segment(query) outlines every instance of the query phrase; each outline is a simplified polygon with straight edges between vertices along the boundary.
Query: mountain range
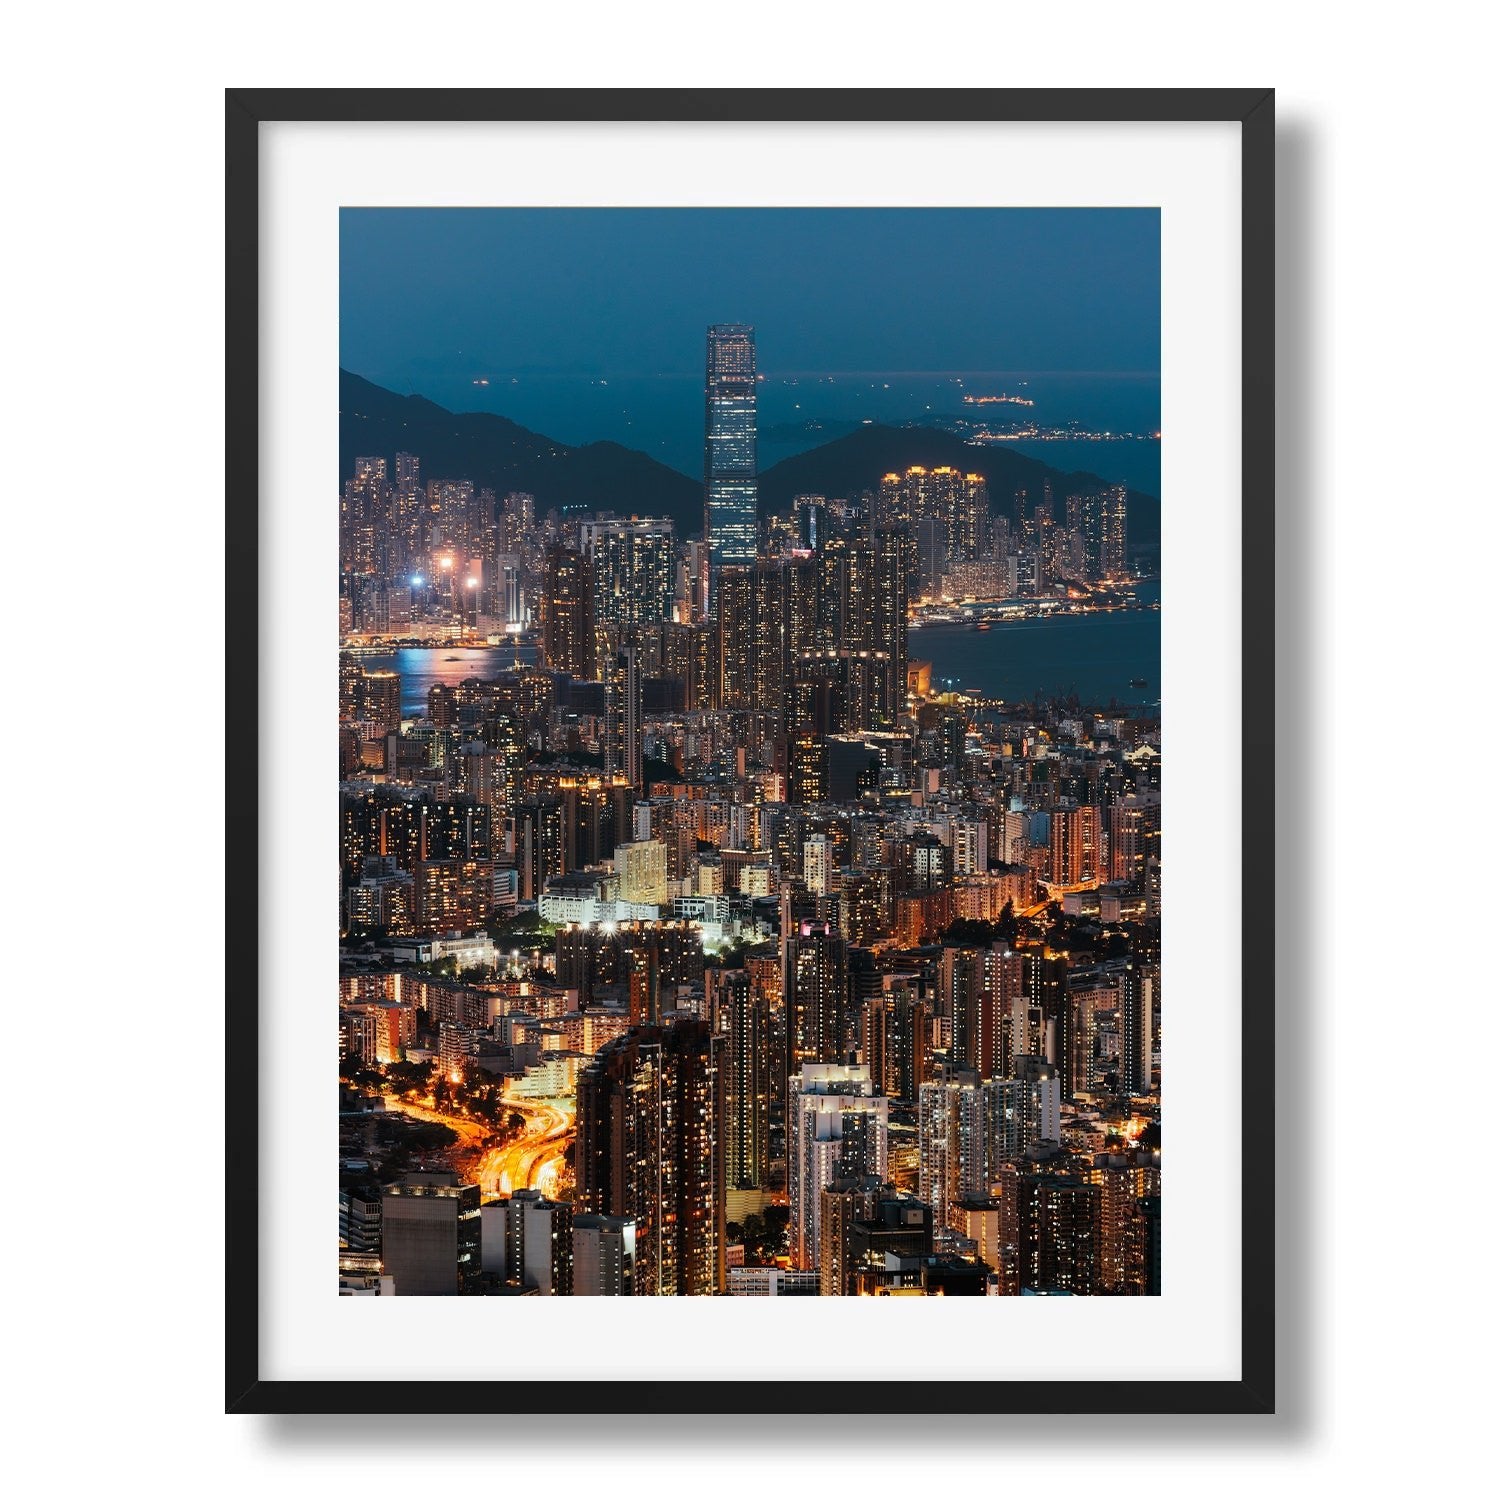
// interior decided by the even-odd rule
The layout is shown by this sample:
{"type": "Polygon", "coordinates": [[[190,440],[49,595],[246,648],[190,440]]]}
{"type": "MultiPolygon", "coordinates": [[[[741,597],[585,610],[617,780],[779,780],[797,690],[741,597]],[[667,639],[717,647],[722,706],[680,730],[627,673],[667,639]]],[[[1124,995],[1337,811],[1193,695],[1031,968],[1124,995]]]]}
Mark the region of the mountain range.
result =
{"type": "MultiPolygon", "coordinates": [[[[468,479],[501,495],[518,490],[536,495],[539,511],[576,507],[672,517],[682,537],[702,533],[702,484],[645,454],[609,441],[574,447],[541,435],[492,412],[454,413],[420,396],[402,396],[342,369],[340,373],[340,476],[352,475],[356,456],[416,453],[427,478],[468,479]]],[[[758,476],[762,511],[785,511],[796,494],[852,495],[877,486],[881,474],[919,464],[929,467],[948,465],[984,475],[997,512],[1018,488],[1038,497],[1049,479],[1059,504],[1064,496],[1105,484],[1096,474],[1061,471],[1004,446],[974,446],[938,429],[872,424],[773,465],[758,476]]],[[[1129,517],[1131,545],[1157,543],[1160,533],[1159,500],[1131,490],[1129,517]]]]}

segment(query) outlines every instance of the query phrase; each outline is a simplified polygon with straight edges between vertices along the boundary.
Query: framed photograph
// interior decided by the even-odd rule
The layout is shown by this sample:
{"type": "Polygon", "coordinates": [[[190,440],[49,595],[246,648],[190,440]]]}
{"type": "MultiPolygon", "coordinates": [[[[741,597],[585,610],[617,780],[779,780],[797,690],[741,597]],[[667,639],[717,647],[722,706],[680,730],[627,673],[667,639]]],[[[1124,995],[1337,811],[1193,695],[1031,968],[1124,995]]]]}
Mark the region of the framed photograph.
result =
{"type": "Polygon", "coordinates": [[[1273,576],[1273,93],[1267,90],[227,91],[227,1410],[232,1412],[868,1411],[874,1402],[968,1413],[1268,1413],[1274,1410],[1273,576]]]}

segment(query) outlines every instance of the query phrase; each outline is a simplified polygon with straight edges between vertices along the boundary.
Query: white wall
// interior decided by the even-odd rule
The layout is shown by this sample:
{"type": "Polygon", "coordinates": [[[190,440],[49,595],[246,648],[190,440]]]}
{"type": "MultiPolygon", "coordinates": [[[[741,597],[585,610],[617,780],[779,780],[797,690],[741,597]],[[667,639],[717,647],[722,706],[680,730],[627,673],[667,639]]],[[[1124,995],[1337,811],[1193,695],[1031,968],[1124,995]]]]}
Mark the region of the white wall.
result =
{"type": "MultiPolygon", "coordinates": [[[[329,1495],[375,1454],[387,1488],[432,1483],[505,1453],[511,1480],[566,1459],[570,1483],[606,1483],[649,1463],[658,1493],[752,1469],[766,1478],[930,1483],[934,1465],[991,1467],[1009,1488],[1135,1483],[1170,1500],[1326,1490],[1442,1492],[1489,1446],[1480,1305],[1458,1265],[1392,1252],[1390,1199],[1419,1175],[1433,1193],[1471,1171],[1458,1153],[1397,1133],[1378,1110],[1406,970],[1400,947],[1454,914],[1443,879],[1422,919],[1372,927],[1363,906],[1366,874],[1394,858],[1381,809],[1413,750],[1442,778],[1491,754],[1493,662],[1472,655],[1493,634],[1485,575],[1495,562],[1494,240],[1480,206],[1493,197],[1491,53],[1456,0],[1411,7],[1284,3],[1221,9],[1200,4],[834,8],[771,0],[713,19],[702,4],[596,7],[544,31],[543,8],[464,3],[444,13],[378,0],[354,9],[268,1],[252,9],[155,6],[19,11],[8,41],[18,65],[4,93],[9,275],[4,394],[13,588],[26,593],[12,620],[46,620],[53,641],[14,655],[7,700],[44,723],[43,695],[70,709],[66,679],[123,597],[139,620],[140,670],[91,676],[90,720],[125,724],[167,677],[200,670],[205,686],[184,696],[217,718],[221,545],[221,84],[301,84],[1276,85],[1280,120],[1283,892],[1282,1418],[1250,1420],[840,1420],[859,1451],[830,1447],[819,1418],[652,1424],[527,1412],[505,1420],[230,1420],[220,1415],[219,1225],[195,1203],[178,1244],[118,1196],[109,1272],[85,1298],[65,1285],[11,1302],[21,1380],[12,1459],[67,1495],[145,1468],[163,1494],[329,1495]],[[1445,474],[1458,474],[1471,536],[1419,533],[1445,474]],[[190,567],[164,589],[161,551],[141,545],[143,509],[190,567]],[[1361,741],[1398,704],[1389,722],[1423,726],[1404,741],[1361,741]],[[60,509],[57,476],[92,486],[60,509]],[[1415,549],[1428,587],[1404,588],[1415,549]],[[1471,564],[1450,596],[1448,559],[1471,564]],[[1450,713],[1464,743],[1444,743],[1450,713]]],[[[182,1180],[218,1179],[219,759],[213,746],[173,760],[186,795],[202,797],[200,877],[184,880],[169,851],[133,846],[137,891],[172,888],[189,951],[180,986],[160,964],[140,976],[141,1003],[164,1006],[158,1088],[137,1074],[131,1107],[167,1113],[182,1180]]],[[[29,1167],[92,1193],[110,1192],[115,1129],[98,1115],[113,1086],[58,1097],[74,1072],[14,1067],[5,1100],[29,1167]]],[[[157,736],[74,736],[57,784],[96,778],[102,743],[120,777],[155,784],[157,736]]],[[[23,921],[32,953],[74,952],[76,913],[63,901],[23,921]]],[[[120,949],[144,915],[129,901],[88,911],[100,947],[120,949]]],[[[50,847],[51,801],[19,798],[11,847],[50,847]]],[[[1472,1092],[1454,1106],[1455,1138],[1486,1147],[1472,1092]]],[[[1464,867],[1457,847],[1428,855],[1439,869],[1464,867]]],[[[1475,986],[1453,986],[1446,1004],[1474,1007],[1475,986]]],[[[1478,1034],[1453,1013],[1442,1035],[1478,1034]]]]}

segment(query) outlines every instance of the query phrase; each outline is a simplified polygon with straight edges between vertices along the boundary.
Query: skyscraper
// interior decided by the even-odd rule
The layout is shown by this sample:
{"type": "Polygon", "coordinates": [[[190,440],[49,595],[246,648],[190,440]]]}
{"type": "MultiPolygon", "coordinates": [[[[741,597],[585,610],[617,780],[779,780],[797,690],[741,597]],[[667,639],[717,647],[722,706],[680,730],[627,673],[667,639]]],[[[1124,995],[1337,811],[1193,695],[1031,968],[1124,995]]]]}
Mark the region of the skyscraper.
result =
{"type": "Polygon", "coordinates": [[[585,521],[580,528],[583,552],[590,558],[594,572],[594,623],[632,628],[671,618],[676,582],[676,552],[672,520],[665,518],[613,518],[585,521]]]}
{"type": "Polygon", "coordinates": [[[727,1037],[728,1101],[727,1182],[731,1190],[763,1188],[767,1181],[769,1161],[770,1061],[770,1016],[768,999],[760,987],[752,985],[746,970],[713,969],[706,976],[716,1028],[727,1037]]]}
{"type": "Polygon", "coordinates": [[[642,692],[639,647],[627,643],[605,660],[602,672],[605,688],[605,710],[604,767],[606,778],[621,772],[631,787],[639,790],[643,785],[642,692]]]}
{"type": "Polygon", "coordinates": [[[709,548],[711,573],[710,612],[717,610],[717,576],[723,565],[749,566],[755,559],[757,536],[756,368],[753,327],[736,324],[718,324],[708,327],[705,396],[705,536],[709,548]]]}
{"type": "Polygon", "coordinates": [[[552,669],[578,678],[593,679],[596,657],[593,569],[588,560],[576,550],[559,546],[548,550],[544,579],[542,653],[546,663],[552,669]]]}
{"type": "Polygon", "coordinates": [[[804,920],[787,932],[782,941],[783,959],[782,979],[788,1039],[788,1064],[795,1069],[805,1063],[835,1063],[847,1056],[854,1046],[853,1022],[848,995],[848,944],[828,922],[804,920]]]}
{"type": "Polygon", "coordinates": [[[602,1049],[578,1082],[576,1168],[579,1205],[584,1212],[628,1218],[636,1224],[635,1294],[640,1295],[716,1295],[726,1287],[725,1197],[726,1073],[723,1065],[724,1041],[705,1021],[683,1020],[669,1026],[639,1026],[602,1049]]]}
{"type": "Polygon", "coordinates": [[[790,1080],[788,1188],[791,1210],[791,1256],[801,1269],[816,1269],[819,1263],[821,1210],[824,1189],[839,1179],[872,1176],[883,1182],[887,1177],[889,1100],[876,1094],[866,1067],[807,1063],[790,1080]]]}

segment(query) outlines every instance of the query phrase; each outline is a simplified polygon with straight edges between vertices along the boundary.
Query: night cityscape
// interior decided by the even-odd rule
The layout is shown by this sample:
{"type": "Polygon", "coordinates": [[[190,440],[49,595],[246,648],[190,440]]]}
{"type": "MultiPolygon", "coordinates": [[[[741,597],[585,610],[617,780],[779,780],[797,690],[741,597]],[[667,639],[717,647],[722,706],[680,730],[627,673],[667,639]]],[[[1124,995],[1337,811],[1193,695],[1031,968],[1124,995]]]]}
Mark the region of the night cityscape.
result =
{"type": "MultiPolygon", "coordinates": [[[[1105,410],[1045,373],[986,376],[964,348],[922,380],[768,370],[763,351],[780,333],[747,295],[754,322],[698,321],[685,355],[701,373],[652,386],[662,438],[544,437],[501,413],[528,399],[527,376],[477,361],[447,374],[489,406],[467,410],[341,372],[337,719],[339,771],[339,1291],[341,1295],[1137,1296],[1161,1293],[1161,779],[1158,394],[1132,376],[1130,409],[1105,410]],[[701,433],[701,475],[666,464],[685,420],[701,433]]],[[[548,389],[548,402],[604,402],[626,382],[584,373],[548,389]]],[[[628,396],[611,420],[649,426],[628,396]]]]}

